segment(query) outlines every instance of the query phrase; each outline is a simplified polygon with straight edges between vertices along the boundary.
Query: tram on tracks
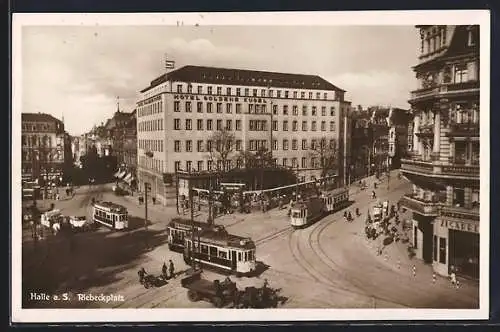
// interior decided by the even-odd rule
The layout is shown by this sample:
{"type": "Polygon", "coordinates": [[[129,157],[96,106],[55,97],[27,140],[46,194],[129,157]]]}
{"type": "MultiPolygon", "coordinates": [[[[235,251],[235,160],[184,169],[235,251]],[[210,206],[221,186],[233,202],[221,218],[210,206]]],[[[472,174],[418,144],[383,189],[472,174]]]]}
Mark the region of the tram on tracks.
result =
{"type": "Polygon", "coordinates": [[[195,232],[201,232],[206,229],[214,228],[215,227],[222,228],[223,226],[216,225],[211,225],[205,222],[191,221],[191,219],[182,218],[176,217],[171,220],[167,226],[168,244],[168,248],[172,251],[183,252],[185,247],[185,238],[191,235],[194,227],[195,232]]]}
{"type": "Polygon", "coordinates": [[[188,236],[184,238],[185,244],[183,256],[186,263],[194,262],[206,267],[240,276],[247,275],[251,275],[256,270],[256,246],[253,240],[249,238],[236,235],[230,234],[223,228],[214,227],[202,230],[193,236],[188,236]]]}
{"type": "Polygon", "coordinates": [[[333,213],[346,207],[349,205],[349,189],[347,188],[339,188],[319,196],[312,196],[303,201],[295,203],[291,208],[290,221],[292,228],[302,228],[308,226],[322,218],[328,214],[333,213]]]}
{"type": "Polygon", "coordinates": [[[96,202],[92,204],[92,218],[95,223],[98,223],[110,228],[120,230],[128,229],[128,213],[127,208],[123,206],[112,202],[103,201],[101,202],[96,202]]]}

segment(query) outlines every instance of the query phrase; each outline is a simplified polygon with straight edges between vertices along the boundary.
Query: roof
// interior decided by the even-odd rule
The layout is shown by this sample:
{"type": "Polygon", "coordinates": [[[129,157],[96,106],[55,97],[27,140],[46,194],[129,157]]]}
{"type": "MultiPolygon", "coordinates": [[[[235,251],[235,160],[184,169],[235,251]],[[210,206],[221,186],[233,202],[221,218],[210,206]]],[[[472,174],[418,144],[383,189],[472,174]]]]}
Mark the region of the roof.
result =
{"type": "Polygon", "coordinates": [[[296,74],[251,70],[222,68],[199,66],[188,65],[162,75],[151,81],[150,86],[140,91],[145,92],[167,81],[176,81],[197,83],[222,84],[248,86],[259,86],[264,87],[306,89],[317,90],[331,90],[343,92],[346,91],[341,89],[317,75],[296,74]]]}
{"type": "Polygon", "coordinates": [[[62,122],[62,121],[49,114],[43,113],[22,113],[22,121],[33,122],[62,122]]]}
{"type": "Polygon", "coordinates": [[[255,249],[255,244],[249,237],[244,237],[228,233],[225,229],[219,230],[212,228],[201,230],[201,234],[196,236],[200,238],[201,242],[205,242],[213,244],[222,246],[235,247],[245,249],[255,249]]]}

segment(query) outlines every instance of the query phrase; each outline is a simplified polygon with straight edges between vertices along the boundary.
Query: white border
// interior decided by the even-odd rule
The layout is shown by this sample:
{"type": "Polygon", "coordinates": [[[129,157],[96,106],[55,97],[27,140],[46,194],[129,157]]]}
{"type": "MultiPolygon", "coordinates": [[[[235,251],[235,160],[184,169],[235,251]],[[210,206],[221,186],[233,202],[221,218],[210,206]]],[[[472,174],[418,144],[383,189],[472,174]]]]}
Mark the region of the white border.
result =
{"type": "Polygon", "coordinates": [[[487,319],[489,312],[489,170],[490,160],[489,156],[490,54],[490,13],[485,10],[476,10],[442,11],[381,11],[359,12],[300,12],[220,13],[196,13],[86,14],[14,14],[12,24],[12,103],[12,206],[12,322],[62,323],[67,322],[136,322],[231,321],[276,321],[351,320],[355,321],[378,320],[444,320],[487,319]],[[21,247],[21,184],[21,137],[20,133],[22,102],[21,32],[23,26],[48,26],[93,25],[110,26],[133,25],[176,25],[178,21],[183,22],[184,26],[193,25],[300,25],[315,26],[324,25],[419,25],[444,24],[449,25],[480,24],[480,80],[481,84],[480,101],[481,112],[480,163],[480,193],[481,197],[480,228],[480,308],[472,310],[404,309],[279,309],[253,310],[211,309],[69,309],[21,309],[21,302],[21,247]]]}

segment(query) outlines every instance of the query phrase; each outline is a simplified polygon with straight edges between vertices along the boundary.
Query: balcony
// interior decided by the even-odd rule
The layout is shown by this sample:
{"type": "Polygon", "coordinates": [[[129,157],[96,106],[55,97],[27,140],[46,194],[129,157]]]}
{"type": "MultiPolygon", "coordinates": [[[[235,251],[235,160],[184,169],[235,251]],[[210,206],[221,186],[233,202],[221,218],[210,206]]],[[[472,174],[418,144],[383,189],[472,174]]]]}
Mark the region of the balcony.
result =
{"type": "Polygon", "coordinates": [[[451,176],[459,176],[474,177],[479,178],[480,171],[479,164],[470,164],[468,165],[460,163],[460,160],[455,160],[452,158],[450,158],[453,165],[445,165],[441,166],[441,172],[446,175],[451,176]]]}
{"type": "Polygon", "coordinates": [[[417,135],[422,136],[433,136],[434,134],[434,123],[424,123],[426,124],[421,124],[419,127],[419,131],[417,134],[417,135]]]}
{"type": "Polygon", "coordinates": [[[408,194],[401,197],[400,204],[406,208],[424,216],[438,216],[441,203],[437,201],[430,201],[421,199],[412,194],[408,194]]]}
{"type": "Polygon", "coordinates": [[[416,90],[411,92],[411,101],[416,102],[427,99],[447,97],[451,95],[458,95],[470,93],[479,93],[479,81],[471,81],[469,82],[455,83],[443,84],[436,86],[428,87],[416,90]]]}
{"type": "Polygon", "coordinates": [[[450,125],[450,132],[447,134],[450,136],[474,137],[479,137],[479,122],[475,123],[476,122],[472,122],[462,123],[452,122],[450,125]]]}
{"type": "Polygon", "coordinates": [[[413,159],[401,159],[401,171],[413,174],[433,177],[438,178],[454,178],[466,180],[479,180],[479,164],[454,164],[455,160],[451,158],[448,163],[439,161],[439,156],[437,155],[431,155],[431,160],[419,160],[419,155],[413,155],[413,159]]]}
{"type": "Polygon", "coordinates": [[[401,167],[403,171],[406,171],[422,173],[432,173],[433,171],[433,166],[432,161],[428,161],[418,160],[419,156],[414,154],[412,159],[402,159],[401,161],[402,165],[401,167]]]}

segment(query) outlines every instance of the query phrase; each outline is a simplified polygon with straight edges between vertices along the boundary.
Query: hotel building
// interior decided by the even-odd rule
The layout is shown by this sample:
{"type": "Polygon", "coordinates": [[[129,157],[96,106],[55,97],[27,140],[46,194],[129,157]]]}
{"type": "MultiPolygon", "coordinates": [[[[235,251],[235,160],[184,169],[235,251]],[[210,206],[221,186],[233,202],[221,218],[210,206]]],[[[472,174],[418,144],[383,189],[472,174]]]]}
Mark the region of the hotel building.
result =
{"type": "MultiPolygon", "coordinates": [[[[178,170],[211,171],[216,167],[208,152],[216,143],[209,138],[217,131],[227,129],[235,135],[235,143],[230,157],[236,157],[240,151],[256,151],[262,147],[272,150],[274,160],[276,164],[294,168],[305,179],[318,178],[321,171],[318,158],[312,157],[310,147],[324,137],[340,152],[344,147],[344,113],[350,109],[350,102],[344,100],[344,91],[318,76],[194,66],[185,66],[152,80],[151,85],[141,91],[137,107],[138,169],[138,181],[140,188],[144,188],[144,182],[151,183],[151,193],[160,201],[164,201],[165,193],[164,178],[170,177],[178,170]]],[[[338,160],[338,176],[343,177],[343,160],[338,160]]],[[[241,167],[233,158],[225,168],[241,167]]]]}
{"type": "Polygon", "coordinates": [[[402,160],[402,172],[413,184],[412,192],[404,196],[401,201],[402,205],[413,211],[413,228],[411,241],[417,257],[432,265],[434,270],[441,275],[449,275],[453,270],[458,275],[468,276],[475,279],[479,278],[479,150],[480,146],[479,111],[479,26],[416,26],[420,31],[420,50],[419,63],[413,68],[419,83],[419,88],[411,93],[410,103],[414,117],[412,148],[412,158],[402,160]]]}

